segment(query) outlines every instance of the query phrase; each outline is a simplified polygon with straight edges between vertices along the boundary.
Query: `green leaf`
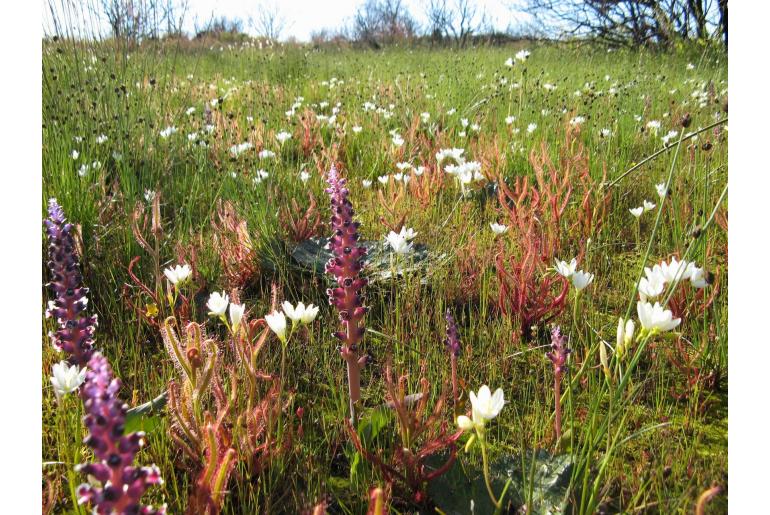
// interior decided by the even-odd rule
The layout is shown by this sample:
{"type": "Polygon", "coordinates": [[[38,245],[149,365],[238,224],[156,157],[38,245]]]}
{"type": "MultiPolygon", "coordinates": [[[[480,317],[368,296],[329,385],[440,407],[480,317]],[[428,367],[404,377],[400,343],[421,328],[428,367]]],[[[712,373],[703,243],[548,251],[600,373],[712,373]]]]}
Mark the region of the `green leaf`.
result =
{"type": "Polygon", "coordinates": [[[138,431],[142,431],[148,433],[157,428],[160,424],[162,411],[166,404],[167,400],[167,393],[164,392],[153,400],[128,410],[126,414],[126,418],[124,428],[124,434],[127,434],[138,431]]]}
{"type": "MultiPolygon", "coordinates": [[[[504,503],[515,508],[527,505],[531,514],[553,515],[565,513],[567,509],[567,495],[571,472],[571,457],[567,455],[553,455],[543,450],[538,450],[510,456],[502,456],[491,463],[490,470],[492,487],[496,495],[501,495],[507,481],[511,481],[504,503]]],[[[458,459],[450,470],[429,484],[428,493],[435,504],[448,515],[454,514],[458,515],[470,513],[472,501],[475,513],[493,513],[495,508],[487,493],[482,469],[463,466],[458,459]]],[[[437,455],[429,458],[427,466],[438,467],[447,457],[437,455]]]]}
{"type": "MultiPolygon", "coordinates": [[[[398,276],[427,268],[431,261],[443,257],[432,255],[424,244],[414,244],[412,252],[405,256],[396,255],[388,245],[381,241],[364,241],[360,243],[367,249],[365,272],[371,283],[390,279],[394,274],[398,276]]],[[[331,251],[325,248],[328,243],[328,238],[312,238],[298,244],[291,253],[293,259],[305,269],[310,270],[317,274],[325,275],[325,264],[333,257],[331,251]]]]}

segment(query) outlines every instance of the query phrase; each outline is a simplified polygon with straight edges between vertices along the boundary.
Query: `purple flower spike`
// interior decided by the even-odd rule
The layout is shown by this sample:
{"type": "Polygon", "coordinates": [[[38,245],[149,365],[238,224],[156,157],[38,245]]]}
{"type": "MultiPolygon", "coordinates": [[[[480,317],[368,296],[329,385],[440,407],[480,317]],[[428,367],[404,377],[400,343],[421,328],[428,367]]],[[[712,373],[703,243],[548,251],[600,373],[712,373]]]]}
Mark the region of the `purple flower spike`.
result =
{"type": "Polygon", "coordinates": [[[159,471],[154,465],[149,467],[136,467],[132,465],[135,455],[143,445],[143,432],[123,435],[127,406],[116,397],[121,385],[120,380],[114,377],[108,361],[99,353],[94,353],[88,364],[89,368],[81,394],[87,414],[84,418],[84,423],[90,432],[83,442],[92,449],[98,462],[79,465],[75,470],[92,476],[101,483],[101,487],[85,483],[78,487],[79,504],[90,503],[98,514],[126,513],[137,514],[165,514],[165,506],[157,508],[140,505],[140,498],[150,485],[163,483],[159,471]]]}
{"type": "Polygon", "coordinates": [[[457,359],[460,355],[461,347],[457,327],[451,312],[447,309],[445,317],[446,321],[446,338],[444,341],[445,347],[449,353],[450,359],[452,386],[453,397],[455,416],[458,416],[458,389],[457,366],[457,359]]]}
{"type": "Polygon", "coordinates": [[[552,338],[551,351],[546,353],[546,355],[553,364],[555,373],[561,376],[567,369],[567,357],[573,351],[566,346],[566,338],[562,335],[559,327],[557,326],[552,331],[552,338]]]}
{"type": "Polygon", "coordinates": [[[367,279],[360,276],[367,252],[366,248],[357,244],[359,237],[358,230],[360,223],[353,221],[354,212],[349,198],[345,179],[340,177],[333,166],[326,175],[329,186],[325,191],[330,195],[332,211],[331,223],[333,232],[328,246],[334,257],[327,262],[325,270],[336,278],[337,287],[327,290],[330,304],[336,307],[344,330],[333,333],[341,341],[340,354],[347,363],[351,414],[355,419],[355,405],[360,401],[360,373],[367,360],[367,355],[361,353],[360,344],[364,334],[363,319],[368,309],[363,305],[362,288],[367,285],[367,279]]]}
{"type": "Polygon", "coordinates": [[[446,348],[453,356],[457,357],[460,355],[461,347],[456,324],[449,310],[447,310],[445,317],[447,322],[446,327],[446,332],[447,336],[444,342],[446,348]]]}
{"type": "Polygon", "coordinates": [[[83,287],[81,274],[72,234],[73,226],[67,223],[62,209],[53,197],[49,202],[49,219],[44,221],[47,231],[49,247],[49,259],[48,266],[51,272],[51,280],[49,284],[56,296],[55,300],[50,301],[46,316],[55,318],[59,325],[59,329],[49,335],[55,349],[69,353],[69,363],[83,367],[87,364],[93,352],[93,338],[97,319],[96,315],[88,316],[85,312],[88,302],[88,289],[83,287]]]}
{"type": "Polygon", "coordinates": [[[561,437],[561,384],[562,375],[567,371],[567,359],[572,350],[567,347],[566,343],[566,339],[561,333],[560,329],[557,325],[552,331],[552,338],[551,351],[546,353],[546,357],[553,363],[554,369],[554,386],[555,408],[555,420],[554,424],[557,442],[561,437]]]}

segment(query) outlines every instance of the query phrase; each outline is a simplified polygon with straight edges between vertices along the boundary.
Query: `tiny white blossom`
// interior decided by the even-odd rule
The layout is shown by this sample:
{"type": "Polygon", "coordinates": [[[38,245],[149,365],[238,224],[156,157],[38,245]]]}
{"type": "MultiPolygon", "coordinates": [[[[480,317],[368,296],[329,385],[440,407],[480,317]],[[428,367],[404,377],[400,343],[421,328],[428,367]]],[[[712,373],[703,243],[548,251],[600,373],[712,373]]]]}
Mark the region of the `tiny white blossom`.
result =
{"type": "Polygon", "coordinates": [[[64,360],[52,366],[52,376],[50,379],[57,399],[61,399],[61,397],[74,391],[84,382],[87,370],[86,366],[81,369],[75,365],[71,365],[64,360]]]}
{"type": "Polygon", "coordinates": [[[191,275],[192,271],[191,267],[186,264],[182,265],[177,265],[174,267],[169,267],[164,270],[164,274],[169,281],[174,285],[179,285],[185,283],[191,275]]]}
{"type": "Polygon", "coordinates": [[[491,229],[495,235],[499,235],[505,233],[509,229],[508,226],[494,222],[494,223],[489,224],[491,229]]]}
{"type": "Polygon", "coordinates": [[[224,293],[214,292],[211,293],[208,301],[207,306],[209,310],[209,315],[214,316],[223,316],[226,310],[229,303],[229,296],[224,293]]]}

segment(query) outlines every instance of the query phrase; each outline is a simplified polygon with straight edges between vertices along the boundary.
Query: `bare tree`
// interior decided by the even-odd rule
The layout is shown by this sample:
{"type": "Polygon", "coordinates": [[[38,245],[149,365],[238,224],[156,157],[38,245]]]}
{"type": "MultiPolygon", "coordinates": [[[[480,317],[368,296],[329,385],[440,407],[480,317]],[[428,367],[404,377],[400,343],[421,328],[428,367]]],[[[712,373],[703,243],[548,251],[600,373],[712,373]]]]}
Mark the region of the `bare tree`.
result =
{"type": "MultiPolygon", "coordinates": [[[[713,0],[528,0],[524,9],[536,19],[542,28],[553,36],[591,36],[616,45],[628,44],[635,45],[660,44],[665,45],[677,38],[688,39],[695,38],[704,39],[718,35],[726,36],[726,15],[723,29],[720,21],[721,3],[716,7],[713,0]]],[[[727,2],[724,0],[725,13],[727,2]]]]}
{"type": "Polygon", "coordinates": [[[455,0],[455,4],[454,15],[450,26],[450,30],[457,41],[458,46],[465,47],[469,37],[473,34],[476,29],[475,23],[475,19],[477,12],[475,3],[471,0],[455,0]]]}
{"type": "Polygon", "coordinates": [[[434,42],[440,42],[450,34],[453,13],[447,4],[447,0],[428,0],[425,6],[425,15],[428,21],[427,34],[434,42]]]}
{"type": "Polygon", "coordinates": [[[287,20],[280,12],[278,5],[274,3],[270,4],[265,3],[260,8],[256,21],[250,20],[251,23],[256,25],[256,29],[259,35],[271,41],[277,41],[287,26],[287,20]]]}
{"type": "Polygon", "coordinates": [[[381,44],[395,42],[410,39],[416,35],[418,28],[415,21],[401,0],[367,0],[356,11],[353,21],[353,32],[356,40],[364,42],[375,48],[379,48],[381,44]]]}

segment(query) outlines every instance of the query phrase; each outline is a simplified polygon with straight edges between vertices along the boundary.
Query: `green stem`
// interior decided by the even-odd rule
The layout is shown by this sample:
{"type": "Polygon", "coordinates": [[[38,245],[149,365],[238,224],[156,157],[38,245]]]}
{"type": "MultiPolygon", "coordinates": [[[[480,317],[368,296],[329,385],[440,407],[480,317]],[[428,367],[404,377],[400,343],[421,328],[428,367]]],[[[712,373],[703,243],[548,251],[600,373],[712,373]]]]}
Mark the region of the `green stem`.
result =
{"type": "Polygon", "coordinates": [[[501,505],[500,501],[497,500],[492,489],[490,479],[489,466],[488,459],[486,451],[486,444],[484,436],[481,431],[477,431],[479,440],[481,446],[483,463],[483,468],[485,483],[489,496],[496,508],[496,509],[500,509],[501,505]]]}

